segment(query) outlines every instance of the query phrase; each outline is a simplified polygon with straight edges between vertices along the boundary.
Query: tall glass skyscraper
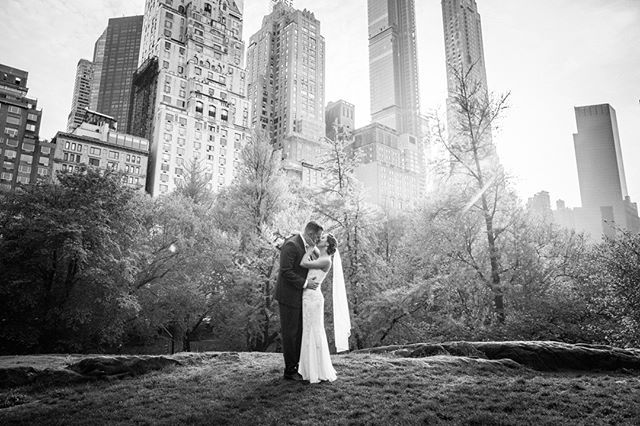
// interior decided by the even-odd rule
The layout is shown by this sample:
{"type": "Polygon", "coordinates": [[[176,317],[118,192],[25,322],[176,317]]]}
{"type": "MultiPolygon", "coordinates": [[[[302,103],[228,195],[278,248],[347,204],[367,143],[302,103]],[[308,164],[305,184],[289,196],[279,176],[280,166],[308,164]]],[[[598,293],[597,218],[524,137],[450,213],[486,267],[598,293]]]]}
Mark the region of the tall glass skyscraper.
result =
{"type": "Polygon", "coordinates": [[[129,107],[133,74],[137,70],[142,32],[143,16],[135,16],[109,19],[109,23],[105,32],[96,43],[93,61],[100,65],[93,84],[94,89],[98,87],[97,98],[93,103],[98,112],[111,116],[117,120],[119,129],[126,130],[128,126],[129,107]]]}
{"type": "Polygon", "coordinates": [[[249,133],[249,104],[246,99],[247,82],[244,67],[244,44],[242,40],[242,2],[231,0],[146,0],[140,63],[134,77],[130,133],[150,139],[151,145],[146,188],[153,196],[173,191],[194,164],[199,164],[209,182],[208,187],[213,190],[230,183],[234,175],[241,150],[249,133]]]}
{"type": "Polygon", "coordinates": [[[252,124],[266,131],[275,147],[282,150],[283,167],[291,174],[297,175],[306,183],[314,184],[319,176],[315,168],[325,133],[325,41],[320,32],[320,23],[311,11],[294,9],[288,1],[279,0],[275,2],[271,13],[263,18],[261,29],[250,38],[248,50],[249,98],[252,105],[252,124]]]}
{"type": "Polygon", "coordinates": [[[578,107],[574,107],[577,126],[577,133],[573,135],[581,197],[582,207],[597,207],[619,203],[628,195],[615,110],[608,104],[603,104],[578,107]]]}
{"type": "Polygon", "coordinates": [[[419,122],[419,91],[414,0],[368,0],[368,27],[369,49],[370,91],[372,121],[383,124],[395,130],[400,134],[406,133],[419,137],[421,129],[419,122]]]}

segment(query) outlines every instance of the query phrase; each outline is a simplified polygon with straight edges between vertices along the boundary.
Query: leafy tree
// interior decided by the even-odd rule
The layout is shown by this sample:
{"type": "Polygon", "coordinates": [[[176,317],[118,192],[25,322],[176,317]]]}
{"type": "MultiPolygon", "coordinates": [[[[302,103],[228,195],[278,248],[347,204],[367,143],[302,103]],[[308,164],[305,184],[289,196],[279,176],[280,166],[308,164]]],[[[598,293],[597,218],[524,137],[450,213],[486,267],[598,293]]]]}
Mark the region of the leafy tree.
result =
{"type": "Polygon", "coordinates": [[[347,147],[352,141],[352,135],[336,129],[336,140],[326,139],[328,146],[322,163],[323,169],[323,182],[311,198],[311,204],[316,212],[324,219],[326,229],[334,232],[339,242],[343,263],[346,285],[354,320],[352,324],[354,328],[353,336],[357,347],[362,348],[366,343],[366,338],[360,326],[361,305],[375,290],[371,286],[371,276],[375,275],[374,266],[377,262],[376,258],[375,225],[379,220],[374,211],[365,201],[362,184],[358,180],[355,174],[355,170],[359,163],[358,153],[347,147]]]}
{"type": "Polygon", "coordinates": [[[183,351],[190,351],[192,340],[200,328],[219,312],[233,265],[229,253],[233,248],[233,242],[216,227],[213,216],[213,195],[207,187],[209,181],[199,163],[193,162],[174,193],[156,199],[145,220],[145,232],[141,244],[146,254],[136,282],[135,294],[142,298],[144,310],[136,322],[151,325],[152,329],[161,330],[171,338],[173,349],[178,341],[183,351]]]}
{"type": "Polygon", "coordinates": [[[230,335],[241,334],[245,339],[232,344],[251,350],[263,351],[273,346],[279,334],[279,325],[273,293],[277,271],[278,252],[274,245],[274,236],[282,235],[286,236],[290,229],[281,228],[283,213],[290,212],[296,201],[287,188],[289,183],[280,168],[279,159],[267,137],[261,133],[255,133],[242,149],[236,176],[232,184],[217,195],[214,217],[218,227],[227,233],[232,234],[237,241],[237,249],[233,253],[234,271],[231,278],[232,284],[226,298],[228,306],[233,306],[233,311],[229,319],[230,335]]]}
{"type": "Polygon", "coordinates": [[[121,176],[110,172],[100,173],[92,169],[81,168],[79,172],[58,174],[59,185],[43,184],[28,186],[1,199],[0,262],[3,278],[0,284],[0,312],[2,352],[67,351],[100,350],[119,341],[123,333],[126,319],[140,310],[137,301],[128,291],[138,272],[134,259],[136,255],[135,239],[141,224],[137,213],[145,202],[144,197],[122,184],[121,176]]]}
{"type": "Polygon", "coordinates": [[[472,213],[477,212],[482,220],[487,248],[487,259],[479,259],[473,256],[472,250],[467,250],[466,263],[476,271],[478,278],[484,282],[492,292],[495,314],[499,322],[504,322],[505,316],[503,284],[501,280],[500,250],[498,240],[506,225],[499,223],[498,215],[504,202],[503,197],[507,189],[507,184],[503,170],[499,163],[491,137],[491,133],[507,106],[508,94],[495,98],[489,96],[481,83],[473,78],[474,74],[473,65],[467,69],[454,70],[455,91],[449,95],[451,100],[448,113],[452,116],[446,137],[443,127],[438,123],[435,137],[444,147],[450,156],[452,181],[459,191],[467,196],[471,203],[462,211],[472,213]]]}
{"type": "Polygon", "coordinates": [[[640,235],[621,230],[615,238],[610,238],[589,248],[589,253],[581,261],[574,264],[574,280],[576,289],[583,298],[590,316],[582,325],[590,332],[599,337],[609,344],[637,347],[640,343],[640,314],[638,310],[640,295],[640,235]]]}

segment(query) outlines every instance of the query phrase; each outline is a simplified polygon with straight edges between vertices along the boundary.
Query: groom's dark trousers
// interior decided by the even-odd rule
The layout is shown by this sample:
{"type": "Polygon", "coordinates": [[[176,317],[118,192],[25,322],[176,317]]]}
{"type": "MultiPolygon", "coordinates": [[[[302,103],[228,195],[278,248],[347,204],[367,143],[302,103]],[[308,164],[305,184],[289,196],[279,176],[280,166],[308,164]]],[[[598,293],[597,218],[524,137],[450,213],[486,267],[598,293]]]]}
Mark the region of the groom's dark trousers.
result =
{"type": "Polygon", "coordinates": [[[285,241],[280,251],[280,267],[275,296],[279,303],[280,313],[282,345],[285,364],[285,373],[291,373],[296,372],[299,361],[302,333],[302,294],[307,275],[308,269],[301,267],[300,262],[305,252],[304,242],[300,235],[294,235],[285,241]]]}

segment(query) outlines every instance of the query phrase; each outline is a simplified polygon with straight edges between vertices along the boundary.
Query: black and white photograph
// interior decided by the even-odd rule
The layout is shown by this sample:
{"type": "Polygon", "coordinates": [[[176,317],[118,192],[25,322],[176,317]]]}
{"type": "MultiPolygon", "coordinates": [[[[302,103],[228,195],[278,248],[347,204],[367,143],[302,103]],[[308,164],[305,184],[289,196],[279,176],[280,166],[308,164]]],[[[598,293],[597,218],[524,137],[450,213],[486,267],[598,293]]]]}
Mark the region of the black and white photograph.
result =
{"type": "Polygon", "coordinates": [[[0,425],[640,425],[640,27],[640,0],[0,0],[0,425]]]}

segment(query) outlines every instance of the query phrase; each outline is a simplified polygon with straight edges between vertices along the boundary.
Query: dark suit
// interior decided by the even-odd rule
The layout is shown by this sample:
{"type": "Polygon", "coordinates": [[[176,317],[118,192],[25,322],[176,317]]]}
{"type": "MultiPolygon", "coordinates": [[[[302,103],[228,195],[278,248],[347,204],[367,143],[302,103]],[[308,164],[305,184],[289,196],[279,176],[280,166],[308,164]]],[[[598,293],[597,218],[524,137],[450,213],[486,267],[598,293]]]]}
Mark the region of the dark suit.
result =
{"type": "Polygon", "coordinates": [[[309,270],[300,266],[305,250],[304,242],[301,235],[297,234],[286,240],[281,248],[280,257],[280,266],[275,295],[279,303],[283,352],[285,364],[285,372],[295,372],[299,361],[302,333],[302,298],[303,288],[309,270]]]}

